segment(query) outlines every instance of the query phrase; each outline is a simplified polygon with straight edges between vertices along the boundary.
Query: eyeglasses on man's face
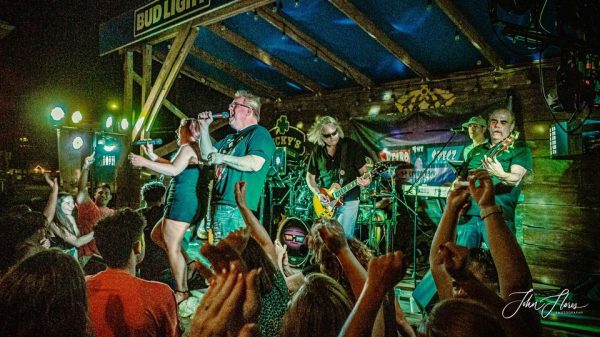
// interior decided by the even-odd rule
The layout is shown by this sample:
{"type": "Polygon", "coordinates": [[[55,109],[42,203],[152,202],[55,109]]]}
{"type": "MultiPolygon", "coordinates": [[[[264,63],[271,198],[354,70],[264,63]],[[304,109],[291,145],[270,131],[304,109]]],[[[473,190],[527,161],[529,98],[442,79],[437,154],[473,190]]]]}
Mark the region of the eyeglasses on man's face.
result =
{"type": "Polygon", "coordinates": [[[333,132],[328,134],[323,134],[321,135],[325,138],[331,138],[337,135],[338,134],[338,130],[337,129],[333,132]]]}
{"type": "Polygon", "coordinates": [[[241,103],[235,102],[233,102],[229,104],[229,108],[234,109],[235,109],[236,106],[241,106],[247,108],[251,110],[253,110],[253,108],[247,105],[241,103]]]}

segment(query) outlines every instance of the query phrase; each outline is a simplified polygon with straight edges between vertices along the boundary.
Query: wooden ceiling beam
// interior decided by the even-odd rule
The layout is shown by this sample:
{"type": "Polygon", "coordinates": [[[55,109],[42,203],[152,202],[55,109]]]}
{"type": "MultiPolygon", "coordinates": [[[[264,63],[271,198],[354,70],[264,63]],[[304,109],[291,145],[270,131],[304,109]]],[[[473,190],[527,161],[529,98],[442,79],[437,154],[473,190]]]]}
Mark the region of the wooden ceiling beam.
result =
{"type": "Polygon", "coordinates": [[[394,41],[379,27],[351,3],[347,0],[328,0],[331,3],[348,17],[354,21],[357,25],[400,60],[409,68],[419,76],[425,79],[429,79],[431,75],[428,70],[415,59],[408,54],[403,48],[394,41]]]}
{"type": "Polygon", "coordinates": [[[323,92],[323,88],[316,82],[294,69],[290,66],[244,38],[230,30],[221,23],[218,23],[207,26],[208,29],[225,40],[266,64],[272,67],[293,81],[303,86],[309,90],[315,93],[323,92]]]}
{"type": "Polygon", "coordinates": [[[286,96],[283,93],[259,81],[253,77],[219,58],[218,58],[203,50],[194,46],[191,50],[190,53],[204,61],[204,62],[213,66],[231,75],[235,78],[243,82],[252,87],[253,91],[261,96],[275,98],[286,96]]]}
{"type": "MultiPolygon", "coordinates": [[[[275,1],[276,0],[239,0],[229,4],[225,7],[206,14],[192,21],[192,27],[206,26],[212,24],[222,21],[226,19],[246,12],[255,10],[255,9],[266,5],[275,1]]],[[[146,42],[154,45],[171,39],[175,37],[180,27],[178,26],[160,34],[149,42],[146,42]]]]}
{"type": "Polygon", "coordinates": [[[499,55],[485,40],[482,35],[478,33],[474,26],[470,23],[463,13],[457,8],[451,0],[435,0],[436,3],[440,8],[450,19],[456,26],[467,38],[471,43],[490,63],[490,64],[496,68],[500,68],[504,67],[504,63],[502,59],[499,55]]]}
{"type": "Polygon", "coordinates": [[[351,78],[362,87],[369,88],[373,86],[373,81],[358,69],[340,58],[321,44],[298,28],[291,22],[282,16],[276,14],[269,10],[263,8],[259,8],[256,13],[269,23],[281,31],[281,32],[309,50],[315,55],[327,62],[339,71],[349,78],[351,78]]]}
{"type": "Polygon", "coordinates": [[[178,33],[155,81],[142,108],[139,116],[132,129],[132,140],[135,140],[138,135],[144,136],[144,131],[149,130],[164,99],[168,93],[178,73],[186,58],[190,48],[194,41],[198,31],[189,24],[186,24],[178,33]]]}
{"type": "MultiPolygon", "coordinates": [[[[226,96],[233,98],[236,90],[227,86],[212,78],[186,65],[181,68],[180,72],[190,78],[219,92],[226,96]]],[[[164,62],[165,56],[160,53],[155,53],[154,59],[161,63],[164,62]]]]}

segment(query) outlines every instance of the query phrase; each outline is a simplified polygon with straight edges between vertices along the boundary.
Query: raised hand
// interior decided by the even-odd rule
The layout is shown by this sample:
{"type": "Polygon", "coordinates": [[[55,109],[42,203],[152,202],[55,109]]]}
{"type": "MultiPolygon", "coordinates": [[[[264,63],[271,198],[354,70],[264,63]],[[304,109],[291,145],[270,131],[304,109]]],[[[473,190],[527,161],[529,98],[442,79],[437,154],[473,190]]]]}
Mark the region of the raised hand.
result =
{"type": "Polygon", "coordinates": [[[445,270],[454,280],[460,281],[467,280],[469,273],[466,268],[467,264],[467,259],[469,252],[467,247],[459,246],[452,242],[447,242],[439,247],[438,253],[443,261],[445,270]]]}
{"type": "Polygon", "coordinates": [[[468,186],[464,186],[464,184],[460,184],[461,181],[457,181],[460,183],[455,183],[448,193],[447,200],[447,207],[458,211],[458,210],[462,209],[469,200],[469,191],[468,186]]]}
{"type": "Polygon", "coordinates": [[[246,281],[244,276],[233,266],[218,275],[211,280],[207,293],[203,297],[201,302],[198,307],[191,326],[190,335],[195,337],[214,336],[226,336],[230,326],[230,322],[236,315],[242,305],[245,292],[246,281]]]}
{"type": "Polygon", "coordinates": [[[344,248],[348,247],[347,241],[342,227],[335,221],[330,222],[322,219],[315,225],[321,238],[329,250],[335,254],[337,254],[344,248]]]}
{"type": "Polygon", "coordinates": [[[84,159],[83,169],[89,169],[89,168],[95,161],[95,151],[88,156],[84,159]]]}
{"type": "Polygon", "coordinates": [[[473,170],[469,172],[469,189],[470,193],[473,197],[480,207],[485,207],[495,205],[494,192],[494,188],[493,183],[489,174],[487,170],[483,169],[479,170],[473,170]],[[479,181],[479,184],[476,183],[479,181]]]}
{"type": "Polygon", "coordinates": [[[51,190],[58,190],[59,186],[57,178],[50,179],[50,177],[48,173],[44,173],[44,177],[47,184],[50,186],[51,190]]]}
{"type": "Polygon", "coordinates": [[[404,254],[400,251],[396,251],[396,252],[372,258],[369,262],[368,267],[367,286],[371,287],[376,286],[384,294],[393,288],[396,284],[402,280],[406,271],[407,265],[404,260],[404,254]]]}

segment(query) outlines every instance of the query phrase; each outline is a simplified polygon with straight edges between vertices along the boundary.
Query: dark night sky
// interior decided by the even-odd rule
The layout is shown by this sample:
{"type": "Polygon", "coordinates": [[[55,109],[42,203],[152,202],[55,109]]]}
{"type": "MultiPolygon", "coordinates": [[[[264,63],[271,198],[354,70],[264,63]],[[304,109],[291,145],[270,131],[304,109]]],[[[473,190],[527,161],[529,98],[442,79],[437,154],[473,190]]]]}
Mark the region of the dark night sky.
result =
{"type": "Polygon", "coordinates": [[[107,105],[110,100],[122,101],[122,58],[116,53],[102,57],[98,56],[98,30],[99,24],[144,3],[148,0],[121,1],[109,0],[78,1],[74,0],[22,0],[18,1],[0,0],[0,19],[16,27],[12,32],[0,40],[0,144],[0,151],[15,148],[18,136],[28,136],[33,147],[31,154],[35,159],[52,164],[56,157],[56,140],[52,128],[48,122],[49,111],[56,104],[64,106],[67,111],[81,110],[82,112],[99,116],[107,110],[107,105]]]}

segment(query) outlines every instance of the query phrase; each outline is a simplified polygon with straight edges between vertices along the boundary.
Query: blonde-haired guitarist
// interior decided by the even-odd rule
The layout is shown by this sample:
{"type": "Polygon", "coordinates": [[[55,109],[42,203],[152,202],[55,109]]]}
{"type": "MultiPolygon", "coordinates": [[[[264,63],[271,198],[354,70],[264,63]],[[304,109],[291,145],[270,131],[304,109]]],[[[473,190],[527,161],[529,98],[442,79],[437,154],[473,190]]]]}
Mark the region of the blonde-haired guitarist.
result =
{"type": "Polygon", "coordinates": [[[477,146],[470,151],[465,161],[468,170],[481,169],[486,169],[492,178],[496,195],[494,208],[480,209],[476,203],[472,202],[470,207],[464,212],[457,228],[457,244],[469,247],[480,247],[483,240],[487,245],[488,239],[483,218],[492,213],[502,213],[507,226],[514,234],[516,230],[514,224],[515,209],[519,200],[521,188],[521,181],[528,171],[532,171],[532,158],[531,151],[525,146],[516,145],[514,141],[519,134],[515,130],[515,120],[513,112],[503,108],[492,111],[488,119],[488,128],[490,135],[490,142],[477,146]]]}
{"type": "Polygon", "coordinates": [[[334,214],[317,214],[317,216],[333,217],[337,219],[343,227],[346,236],[353,237],[356,219],[359,207],[359,197],[360,191],[358,186],[368,186],[371,181],[369,175],[361,176],[367,173],[366,151],[361,145],[349,138],[345,138],[338,121],[334,118],[329,116],[318,117],[310,130],[308,139],[316,145],[309,160],[306,180],[309,188],[324,205],[331,202],[331,194],[337,186],[341,187],[356,180],[357,186],[351,189],[344,194],[343,204],[335,209],[334,214]]]}

